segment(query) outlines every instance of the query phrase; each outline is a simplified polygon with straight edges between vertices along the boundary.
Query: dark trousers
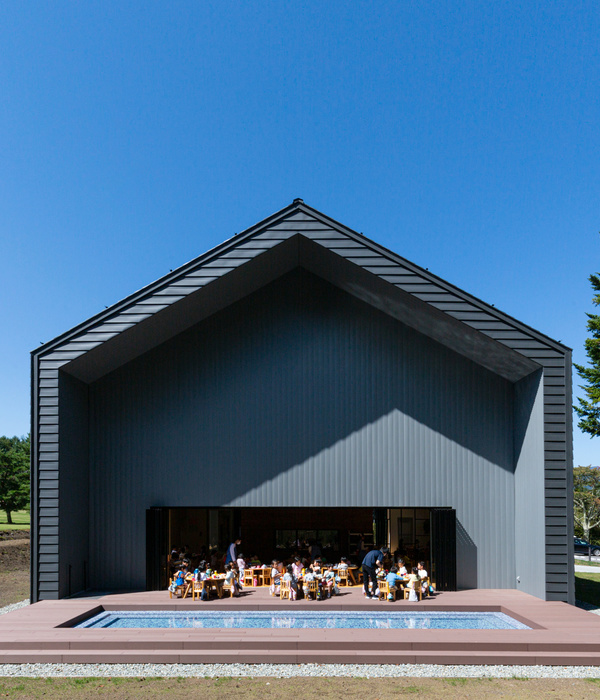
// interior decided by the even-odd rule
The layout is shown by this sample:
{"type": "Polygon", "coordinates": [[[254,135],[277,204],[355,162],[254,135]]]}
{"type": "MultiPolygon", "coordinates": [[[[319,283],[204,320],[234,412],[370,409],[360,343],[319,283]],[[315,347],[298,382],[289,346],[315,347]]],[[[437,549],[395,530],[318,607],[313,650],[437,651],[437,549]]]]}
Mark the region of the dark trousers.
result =
{"type": "Polygon", "coordinates": [[[377,588],[377,582],[375,569],[362,564],[363,577],[363,581],[364,589],[366,595],[374,595],[377,588]],[[372,592],[369,591],[369,578],[372,582],[372,592]]]}

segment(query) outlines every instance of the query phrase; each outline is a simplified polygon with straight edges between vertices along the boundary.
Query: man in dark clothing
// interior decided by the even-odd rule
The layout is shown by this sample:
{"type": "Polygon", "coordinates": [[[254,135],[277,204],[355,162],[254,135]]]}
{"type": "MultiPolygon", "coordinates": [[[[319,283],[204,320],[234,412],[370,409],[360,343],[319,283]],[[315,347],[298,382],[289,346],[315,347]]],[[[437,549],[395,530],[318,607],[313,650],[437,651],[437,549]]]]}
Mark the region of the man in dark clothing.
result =
{"type": "Polygon", "coordinates": [[[225,561],[225,564],[232,563],[236,564],[237,560],[237,548],[241,543],[241,539],[237,539],[229,545],[225,561]]]}
{"type": "Polygon", "coordinates": [[[385,555],[389,552],[389,548],[385,547],[380,549],[373,549],[367,553],[362,562],[363,580],[365,596],[368,598],[375,598],[375,590],[377,589],[376,568],[383,565],[385,555]],[[372,580],[372,592],[369,592],[369,580],[372,580]]]}

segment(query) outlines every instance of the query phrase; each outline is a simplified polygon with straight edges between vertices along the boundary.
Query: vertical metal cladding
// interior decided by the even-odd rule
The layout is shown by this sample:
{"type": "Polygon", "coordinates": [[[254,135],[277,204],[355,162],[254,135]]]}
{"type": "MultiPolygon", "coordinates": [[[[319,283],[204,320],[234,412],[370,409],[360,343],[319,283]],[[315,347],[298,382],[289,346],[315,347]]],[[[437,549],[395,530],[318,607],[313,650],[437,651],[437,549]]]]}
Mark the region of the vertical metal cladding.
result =
{"type": "Polygon", "coordinates": [[[309,274],[298,270],[91,385],[91,458],[90,491],[92,575],[98,586],[144,586],[144,510],[150,506],[454,506],[463,528],[475,544],[479,587],[511,587],[514,573],[513,549],[501,544],[514,541],[512,384],[309,274]]]}

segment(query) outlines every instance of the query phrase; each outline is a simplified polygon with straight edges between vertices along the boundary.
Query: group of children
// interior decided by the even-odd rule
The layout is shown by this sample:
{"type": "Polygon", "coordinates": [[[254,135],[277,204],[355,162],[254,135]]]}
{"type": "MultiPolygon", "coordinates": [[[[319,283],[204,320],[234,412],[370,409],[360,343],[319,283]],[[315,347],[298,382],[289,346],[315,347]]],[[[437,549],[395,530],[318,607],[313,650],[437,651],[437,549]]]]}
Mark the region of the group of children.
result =
{"type": "MultiPolygon", "coordinates": [[[[184,559],[180,568],[177,569],[168,590],[175,593],[179,588],[187,583],[192,583],[208,580],[214,573],[205,560],[201,561],[193,572],[190,569],[190,560],[184,559]]],[[[232,588],[232,593],[235,597],[240,594],[242,586],[238,580],[236,566],[228,563],[225,567],[225,584],[232,588]]],[[[200,599],[204,599],[203,595],[205,592],[208,598],[208,594],[204,588],[200,599]]]]}
{"type": "Polygon", "coordinates": [[[314,581],[318,583],[316,595],[318,599],[331,597],[339,594],[338,584],[340,580],[339,574],[336,574],[335,569],[348,569],[348,561],[344,556],[336,567],[330,564],[324,565],[318,556],[310,565],[303,563],[300,557],[295,557],[294,562],[286,566],[278,560],[273,560],[271,572],[271,584],[270,591],[272,595],[280,595],[282,581],[289,582],[291,600],[296,600],[301,589],[305,598],[309,597],[311,587],[307,584],[314,581]]]}
{"type": "MultiPolygon", "coordinates": [[[[309,582],[318,581],[317,598],[328,598],[339,594],[340,570],[348,569],[349,565],[347,558],[342,557],[338,566],[324,565],[318,556],[310,565],[299,557],[295,557],[294,562],[285,566],[281,561],[274,559],[271,565],[271,582],[270,591],[272,595],[280,595],[282,581],[289,582],[291,600],[297,600],[301,589],[306,598],[310,591],[309,582]]],[[[382,567],[376,571],[377,581],[387,581],[389,588],[388,600],[393,600],[393,591],[409,589],[409,600],[416,600],[419,587],[423,596],[427,596],[431,589],[424,561],[420,562],[408,572],[403,560],[399,558],[397,566],[392,566],[388,572],[382,567]]],[[[212,576],[213,572],[206,560],[202,560],[194,571],[190,571],[190,560],[184,557],[168,589],[173,592],[187,583],[206,580],[212,576]]],[[[235,563],[231,562],[225,565],[225,584],[230,587],[234,596],[238,596],[242,593],[244,572],[248,565],[252,566],[261,565],[255,556],[248,564],[240,552],[235,563]]],[[[373,593],[373,597],[379,597],[379,589],[373,593]]]]}
{"type": "MultiPolygon", "coordinates": [[[[428,573],[425,567],[425,563],[421,560],[415,568],[414,566],[409,574],[402,559],[400,559],[397,566],[392,566],[387,574],[383,568],[378,569],[376,573],[378,580],[385,580],[388,584],[388,600],[394,600],[394,591],[405,589],[409,589],[409,601],[417,601],[417,592],[420,586],[422,596],[427,596],[430,591],[430,587],[428,579],[428,573]]],[[[374,597],[379,597],[379,589],[374,592],[374,597]]]]}

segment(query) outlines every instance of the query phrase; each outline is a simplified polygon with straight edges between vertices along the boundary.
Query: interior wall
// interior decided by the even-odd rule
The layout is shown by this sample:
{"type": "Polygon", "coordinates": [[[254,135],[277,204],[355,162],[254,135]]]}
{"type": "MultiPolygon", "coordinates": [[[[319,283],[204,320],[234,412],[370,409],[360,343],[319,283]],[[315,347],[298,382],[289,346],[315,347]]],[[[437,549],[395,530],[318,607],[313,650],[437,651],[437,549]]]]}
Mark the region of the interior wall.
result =
{"type": "Polygon", "coordinates": [[[512,384],[309,273],[298,269],[91,385],[90,390],[92,474],[90,512],[94,579],[99,586],[144,587],[144,510],[150,506],[319,507],[454,507],[469,541],[469,556],[476,561],[479,587],[514,587],[515,578],[514,553],[505,543],[514,541],[514,464],[512,384]],[[118,549],[127,556],[113,556],[118,549]]]}

